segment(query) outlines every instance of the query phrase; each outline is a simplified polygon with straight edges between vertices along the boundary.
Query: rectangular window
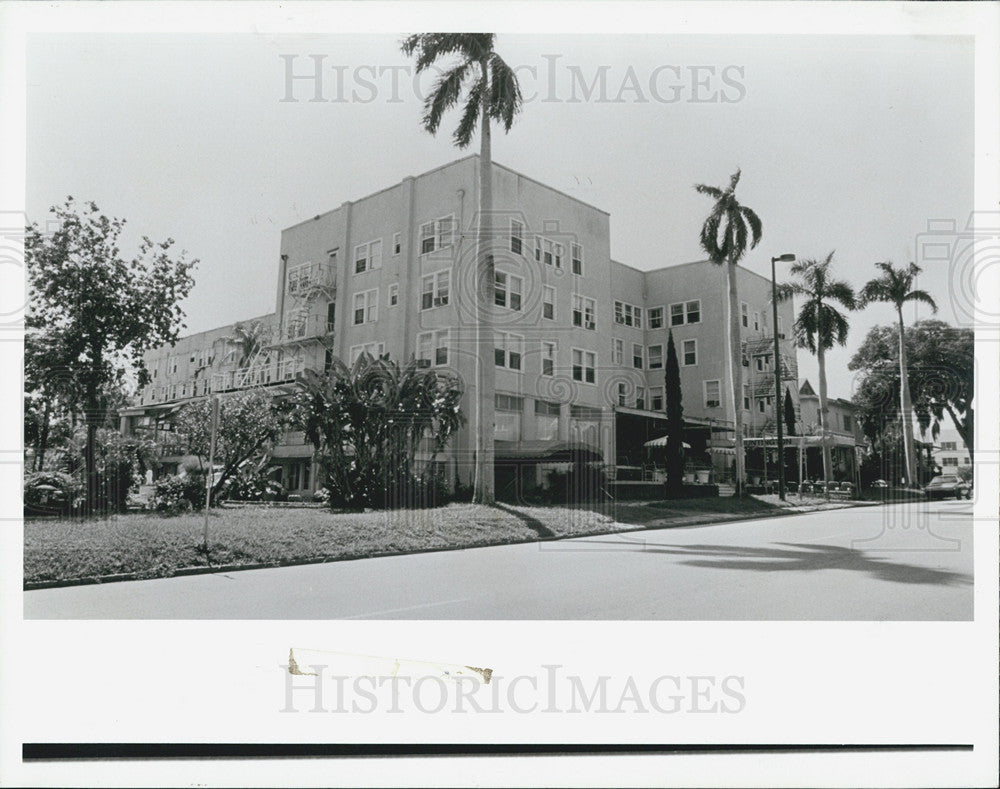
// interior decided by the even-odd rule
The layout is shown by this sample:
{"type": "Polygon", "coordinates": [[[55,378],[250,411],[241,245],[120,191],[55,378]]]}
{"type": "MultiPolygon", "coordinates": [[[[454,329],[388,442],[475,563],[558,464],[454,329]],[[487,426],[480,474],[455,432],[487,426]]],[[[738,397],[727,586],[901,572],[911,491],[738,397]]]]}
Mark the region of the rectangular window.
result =
{"type": "Polygon", "coordinates": [[[390,284],[388,290],[389,306],[396,306],[398,303],[398,284],[390,284]]]}
{"type": "Polygon", "coordinates": [[[541,374],[544,376],[554,376],[556,363],[557,345],[554,341],[542,341],[541,346],[542,351],[541,364],[541,374]]]}
{"type": "Polygon", "coordinates": [[[353,324],[356,325],[377,321],[378,301],[378,288],[360,292],[354,294],[353,308],[353,324]]]}
{"type": "Polygon", "coordinates": [[[749,385],[744,383],[742,387],[743,397],[743,410],[750,411],[750,406],[749,385]]]}
{"type": "Polygon", "coordinates": [[[382,239],[372,241],[355,246],[355,273],[361,273],[367,271],[380,269],[382,260],[382,239]]]}
{"type": "Polygon", "coordinates": [[[764,398],[759,398],[757,401],[758,409],[759,413],[766,413],[766,403],[764,398]]]}
{"type": "Polygon", "coordinates": [[[783,324],[783,320],[782,316],[778,316],[778,335],[779,339],[785,339],[785,336],[783,324]]]}
{"type": "Polygon", "coordinates": [[[519,372],[522,368],[523,346],[524,336],[506,332],[496,332],[495,337],[495,365],[519,372]]]}
{"type": "Polygon", "coordinates": [[[560,410],[560,404],[546,401],[536,400],[535,405],[536,427],[536,437],[540,440],[553,440],[558,438],[558,430],[560,410]]]}
{"type": "Polygon", "coordinates": [[[619,301],[614,301],[614,319],[616,324],[624,325],[625,321],[624,316],[624,304],[619,301]]]}
{"type": "Polygon", "coordinates": [[[393,255],[398,256],[401,252],[401,233],[393,233],[393,255]]]}
{"type": "Polygon", "coordinates": [[[749,307],[747,303],[743,302],[741,305],[741,323],[744,328],[748,328],[749,324],[749,307]]]}
{"type": "Polygon", "coordinates": [[[372,342],[360,345],[352,346],[350,350],[350,364],[353,365],[362,354],[366,353],[376,359],[384,355],[384,342],[372,342]]]}
{"type": "Polygon", "coordinates": [[[511,219],[510,226],[510,252],[521,255],[523,251],[523,244],[524,224],[517,220],[511,219]]]}
{"type": "Polygon", "coordinates": [[[547,265],[553,265],[558,269],[562,269],[563,245],[541,236],[536,236],[535,243],[535,255],[536,261],[543,262],[547,265]]]}
{"type": "Polygon", "coordinates": [[[619,382],[617,386],[617,397],[619,406],[626,406],[627,392],[627,384],[623,382],[619,382]]]}
{"type": "Polygon", "coordinates": [[[423,366],[439,366],[448,364],[449,344],[449,332],[447,328],[439,331],[421,333],[417,337],[417,356],[418,362],[424,362],[423,366]]]}
{"type": "Polygon", "coordinates": [[[686,321],[689,324],[700,322],[700,300],[694,300],[685,303],[686,321]]]}
{"type": "Polygon", "coordinates": [[[495,398],[495,425],[494,438],[498,440],[515,441],[520,440],[521,434],[521,418],[523,407],[523,398],[518,396],[496,393],[495,398]]]}
{"type": "Polygon", "coordinates": [[[543,318],[551,320],[555,320],[556,316],[555,306],[556,296],[556,292],[554,286],[545,285],[543,288],[543,318]]]}
{"type": "Polygon", "coordinates": [[[852,420],[850,415],[842,415],[843,425],[843,429],[848,432],[852,431],[852,420]]]}
{"type": "Polygon", "coordinates": [[[495,275],[494,294],[494,302],[496,306],[512,309],[517,311],[521,310],[522,302],[523,279],[517,276],[497,271],[495,275]]]}
{"type": "Polygon", "coordinates": [[[624,345],[623,340],[619,339],[613,339],[613,364],[623,365],[623,351],[624,345]]]}
{"type": "Polygon", "coordinates": [[[619,324],[640,328],[642,327],[641,308],[636,306],[618,301],[615,301],[615,322],[619,324]]]}
{"type": "Polygon", "coordinates": [[[645,388],[640,386],[636,388],[636,403],[635,407],[638,409],[645,410],[647,405],[645,388]]]}
{"type": "Polygon", "coordinates": [[[582,275],[583,259],[582,246],[574,242],[571,247],[572,263],[572,273],[575,275],[582,275]]]}
{"type": "MultiPolygon", "coordinates": [[[[943,451],[957,451],[957,442],[942,442],[939,448],[943,451]]],[[[846,419],[849,417],[845,417],[845,421],[846,419]]]]}
{"type": "Polygon", "coordinates": [[[697,341],[693,339],[689,340],[684,340],[682,344],[683,352],[683,366],[692,366],[697,365],[697,341]]]}
{"type": "Polygon", "coordinates": [[[760,327],[760,313],[756,311],[753,314],[753,327],[755,331],[759,331],[760,327]]]}
{"type": "Polygon", "coordinates": [[[648,347],[648,369],[662,369],[663,365],[663,345],[653,345],[648,347]]]}
{"type": "Polygon", "coordinates": [[[670,316],[671,326],[683,325],[684,321],[684,305],[680,303],[670,305],[670,316]]]}
{"type": "Polygon", "coordinates": [[[649,324],[649,329],[659,329],[663,327],[663,307],[657,307],[655,308],[650,308],[648,312],[649,324]]]}
{"type": "Polygon", "coordinates": [[[958,466],[958,458],[954,457],[944,457],[941,462],[942,466],[958,466]]]}
{"type": "Polygon", "coordinates": [[[596,302],[594,299],[574,294],[573,299],[573,325],[592,330],[596,330],[596,302]]]}
{"type": "Polygon", "coordinates": [[[421,254],[426,254],[453,244],[454,226],[453,215],[445,217],[425,223],[420,227],[421,241],[421,254]]]}
{"type": "Polygon", "coordinates": [[[635,328],[642,328],[642,309],[639,307],[634,307],[634,324],[635,328]]]}
{"type": "Polygon", "coordinates": [[[705,404],[705,408],[715,408],[721,406],[721,381],[717,380],[707,380],[704,382],[705,404]]]}
{"type": "Polygon", "coordinates": [[[639,344],[633,344],[633,360],[632,358],[633,367],[637,369],[643,369],[644,365],[643,352],[643,346],[639,344]]]}
{"type": "Polygon", "coordinates": [[[422,277],[421,304],[421,311],[448,305],[450,296],[450,270],[442,270],[422,277]]]}
{"type": "Polygon", "coordinates": [[[650,389],[650,409],[654,411],[662,411],[664,408],[664,402],[663,387],[655,387],[650,389]]]}
{"type": "Polygon", "coordinates": [[[573,380],[592,384],[596,383],[596,353],[579,349],[572,349],[572,374],[573,380]]]}

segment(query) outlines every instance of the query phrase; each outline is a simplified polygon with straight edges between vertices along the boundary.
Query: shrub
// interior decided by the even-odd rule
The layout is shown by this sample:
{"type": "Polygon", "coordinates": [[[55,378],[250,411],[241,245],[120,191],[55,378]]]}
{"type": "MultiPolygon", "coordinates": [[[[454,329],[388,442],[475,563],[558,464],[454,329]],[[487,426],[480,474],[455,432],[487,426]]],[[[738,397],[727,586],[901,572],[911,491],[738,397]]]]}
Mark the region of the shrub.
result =
{"type": "Polygon", "coordinates": [[[24,509],[26,515],[67,515],[82,504],[82,485],[71,475],[56,471],[44,471],[25,475],[23,486],[24,509]]]}
{"type": "Polygon", "coordinates": [[[148,508],[154,511],[161,512],[172,515],[193,510],[199,510],[204,507],[205,495],[205,474],[194,471],[183,476],[177,475],[170,476],[157,481],[154,492],[149,501],[148,508]]]}
{"type": "Polygon", "coordinates": [[[607,489],[607,481],[603,467],[580,463],[573,466],[567,472],[557,471],[550,471],[547,478],[548,482],[549,501],[554,504],[574,504],[588,502],[602,499],[607,489]]]}

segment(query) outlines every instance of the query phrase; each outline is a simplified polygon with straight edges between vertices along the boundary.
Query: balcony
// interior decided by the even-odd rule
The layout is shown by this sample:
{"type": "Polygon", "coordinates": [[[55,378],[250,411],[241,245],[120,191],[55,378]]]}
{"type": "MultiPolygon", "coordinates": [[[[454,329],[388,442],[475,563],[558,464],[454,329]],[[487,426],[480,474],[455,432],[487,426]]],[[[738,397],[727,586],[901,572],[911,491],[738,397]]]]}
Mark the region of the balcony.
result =
{"type": "Polygon", "coordinates": [[[305,361],[298,359],[289,359],[279,362],[274,362],[253,366],[247,369],[220,373],[212,376],[211,392],[219,392],[245,389],[291,382],[305,369],[305,361]]]}
{"type": "Polygon", "coordinates": [[[289,296],[307,297],[318,291],[328,293],[336,290],[337,282],[337,271],[330,263],[307,263],[292,267],[288,270],[286,280],[286,291],[289,296]]]}
{"type": "Polygon", "coordinates": [[[335,329],[335,324],[327,320],[326,315],[310,315],[298,316],[292,315],[288,320],[280,336],[279,344],[332,336],[335,329]]]}

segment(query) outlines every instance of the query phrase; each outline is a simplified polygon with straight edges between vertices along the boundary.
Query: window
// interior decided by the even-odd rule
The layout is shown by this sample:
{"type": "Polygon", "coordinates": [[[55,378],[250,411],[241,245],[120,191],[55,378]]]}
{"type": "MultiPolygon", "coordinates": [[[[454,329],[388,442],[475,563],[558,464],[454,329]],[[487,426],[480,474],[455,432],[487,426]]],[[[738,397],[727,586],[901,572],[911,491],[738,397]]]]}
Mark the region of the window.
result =
{"type": "Polygon", "coordinates": [[[591,330],[596,330],[596,319],[595,315],[596,307],[596,301],[592,298],[582,296],[574,294],[573,299],[573,325],[582,327],[591,330]]]}
{"type": "Polygon", "coordinates": [[[853,429],[851,415],[842,415],[843,429],[848,432],[851,432],[853,429]]]}
{"type": "Polygon", "coordinates": [[[372,241],[355,246],[355,273],[360,273],[381,268],[382,244],[381,239],[372,241]]]}
{"type": "Polygon", "coordinates": [[[642,309],[639,307],[634,307],[634,324],[635,328],[642,328],[642,309]]]}
{"type": "Polygon", "coordinates": [[[573,349],[572,354],[572,376],[573,380],[579,381],[592,384],[596,383],[596,353],[579,349],[573,349]]]}
{"type": "Polygon", "coordinates": [[[498,271],[495,272],[494,301],[496,306],[521,311],[523,280],[519,277],[498,271]]]}
{"type": "Polygon", "coordinates": [[[555,308],[556,292],[553,286],[544,285],[543,288],[543,318],[555,320],[556,315],[555,308]]]}
{"type": "Polygon", "coordinates": [[[645,388],[640,386],[636,387],[636,408],[638,409],[645,410],[646,406],[646,401],[645,388]]]}
{"type": "Polygon", "coordinates": [[[520,371],[522,367],[523,345],[524,336],[506,332],[496,332],[495,337],[495,366],[504,367],[511,370],[520,371]]]}
{"type": "Polygon", "coordinates": [[[753,327],[755,331],[759,331],[760,327],[760,313],[756,311],[753,314],[753,327]]]}
{"type": "Polygon", "coordinates": [[[350,350],[350,362],[352,366],[362,354],[366,353],[375,358],[378,358],[384,355],[384,342],[371,342],[365,344],[352,346],[350,350]]]}
{"type": "Polygon", "coordinates": [[[693,339],[688,340],[684,340],[682,344],[683,362],[683,366],[692,366],[697,365],[697,341],[693,339]]]}
{"type": "Polygon", "coordinates": [[[623,382],[617,383],[617,397],[619,406],[625,406],[627,397],[627,384],[623,382]]]}
{"type": "Polygon", "coordinates": [[[536,236],[535,245],[535,257],[536,261],[543,262],[547,265],[553,265],[558,269],[562,269],[563,245],[552,241],[541,236],[536,236]]]}
{"type": "Polygon", "coordinates": [[[447,305],[449,301],[450,279],[450,270],[443,270],[426,275],[422,278],[421,311],[447,305]]]}
{"type": "Polygon", "coordinates": [[[524,227],[523,223],[517,220],[511,219],[510,226],[510,252],[521,255],[523,252],[523,239],[524,227]]]}
{"type": "Polygon", "coordinates": [[[353,318],[353,325],[359,325],[365,323],[377,321],[378,314],[378,288],[360,292],[355,294],[353,305],[354,309],[353,318]]]}
{"type": "Polygon", "coordinates": [[[421,254],[426,254],[453,244],[453,216],[449,216],[434,220],[421,225],[421,254]]]}
{"type": "Polygon", "coordinates": [[[536,437],[540,440],[553,440],[558,438],[558,430],[560,410],[560,404],[558,403],[535,400],[535,406],[536,428],[536,437]]]}
{"type": "Polygon", "coordinates": [[[650,389],[650,409],[654,411],[662,411],[664,408],[664,397],[663,393],[664,391],[662,387],[655,387],[650,389]]]}
{"type": "Polygon", "coordinates": [[[639,344],[633,344],[633,355],[632,359],[633,367],[637,369],[643,369],[644,364],[643,351],[643,346],[639,344]]]}
{"type": "Polygon", "coordinates": [[[742,387],[743,399],[743,410],[750,411],[750,406],[749,385],[744,383],[742,387]]]}
{"type": "Polygon", "coordinates": [[[580,244],[574,243],[571,246],[571,263],[572,273],[575,275],[582,275],[583,258],[582,247],[580,244]]]}
{"type": "Polygon", "coordinates": [[[288,269],[286,276],[286,289],[289,294],[297,293],[305,290],[310,285],[314,268],[312,262],[306,262],[288,269]]]}
{"type": "Polygon", "coordinates": [[[388,293],[389,305],[390,307],[398,305],[398,284],[389,284],[388,293]]]}
{"type": "Polygon", "coordinates": [[[764,372],[772,370],[772,356],[769,354],[765,355],[757,356],[754,359],[756,372],[764,372]]]}
{"type": "Polygon", "coordinates": [[[449,332],[447,328],[439,331],[421,333],[417,337],[417,350],[416,357],[419,362],[426,362],[426,366],[439,366],[448,364],[449,344],[449,332]]]}
{"type": "Polygon", "coordinates": [[[741,322],[743,327],[746,328],[749,326],[749,307],[747,303],[743,302],[741,305],[741,322]]]}
{"type": "Polygon", "coordinates": [[[941,462],[942,466],[958,466],[958,458],[954,457],[944,457],[941,462]]]}
{"type": "Polygon", "coordinates": [[[553,341],[542,341],[541,346],[542,353],[541,360],[541,374],[545,376],[553,377],[556,363],[557,344],[553,341]]]}
{"type": "Polygon", "coordinates": [[[494,438],[498,440],[517,441],[521,436],[521,416],[523,408],[523,397],[498,393],[495,396],[495,423],[494,438]]]}
{"type": "Polygon", "coordinates": [[[785,335],[783,325],[783,320],[782,316],[778,316],[777,322],[778,324],[778,335],[779,339],[785,339],[785,335]]]}
{"type": "Polygon", "coordinates": [[[707,380],[704,382],[705,400],[705,408],[716,408],[721,406],[721,381],[717,379],[715,380],[707,380]]]}
{"type": "Polygon", "coordinates": [[[971,464],[971,459],[967,456],[966,456],[962,458],[962,463],[963,465],[967,465],[971,464]]]}
{"type": "Polygon", "coordinates": [[[762,413],[766,413],[765,401],[764,397],[757,399],[758,412],[762,413]]]}
{"type": "Polygon", "coordinates": [[[613,339],[613,363],[620,365],[623,364],[623,348],[624,344],[622,339],[613,339]]]}
{"type": "Polygon", "coordinates": [[[641,316],[641,308],[636,306],[618,301],[615,301],[615,322],[619,324],[640,328],[642,327],[641,316]]]}
{"type": "Polygon", "coordinates": [[[679,303],[670,305],[670,314],[671,326],[683,325],[684,321],[684,305],[679,303]]]}
{"type": "Polygon", "coordinates": [[[648,347],[648,369],[662,369],[663,365],[663,345],[653,345],[648,347]]]}
{"type": "Polygon", "coordinates": [[[655,308],[650,308],[648,312],[649,324],[649,329],[660,329],[663,325],[663,307],[657,307],[655,308]]]}
{"type": "Polygon", "coordinates": [[[700,322],[700,300],[694,300],[685,303],[686,321],[689,324],[700,322]]]}
{"type": "Polygon", "coordinates": [[[393,233],[393,255],[398,256],[401,252],[401,233],[393,233]]]}
{"type": "Polygon", "coordinates": [[[939,448],[943,451],[957,451],[957,442],[942,442],[939,448]]]}

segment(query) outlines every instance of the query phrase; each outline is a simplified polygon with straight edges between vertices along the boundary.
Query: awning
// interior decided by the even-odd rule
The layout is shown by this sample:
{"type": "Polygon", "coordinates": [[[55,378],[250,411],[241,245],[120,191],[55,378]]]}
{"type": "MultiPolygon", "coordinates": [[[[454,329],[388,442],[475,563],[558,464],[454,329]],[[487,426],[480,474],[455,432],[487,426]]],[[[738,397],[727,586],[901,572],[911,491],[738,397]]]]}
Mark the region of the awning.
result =
{"type": "MultiPolygon", "coordinates": [[[[785,435],[783,441],[786,447],[794,447],[803,444],[810,447],[823,445],[823,437],[819,435],[800,436],[796,435],[790,436],[785,435]]],[[[859,443],[854,437],[839,434],[831,433],[827,442],[830,447],[847,446],[867,446],[863,443],[859,443]]],[[[777,442],[776,437],[747,437],[743,438],[744,445],[757,445],[776,446],[777,442]]]]}
{"type": "Polygon", "coordinates": [[[603,456],[597,447],[581,442],[550,440],[529,440],[513,442],[497,440],[494,444],[494,456],[496,460],[512,460],[542,462],[603,462],[603,456]]]}
{"type": "MultiPolygon", "coordinates": [[[[661,437],[645,442],[644,446],[649,447],[666,447],[668,444],[668,438],[670,437],[665,435],[661,437]]],[[[690,449],[691,445],[685,442],[681,442],[684,449],[690,449]]]]}

